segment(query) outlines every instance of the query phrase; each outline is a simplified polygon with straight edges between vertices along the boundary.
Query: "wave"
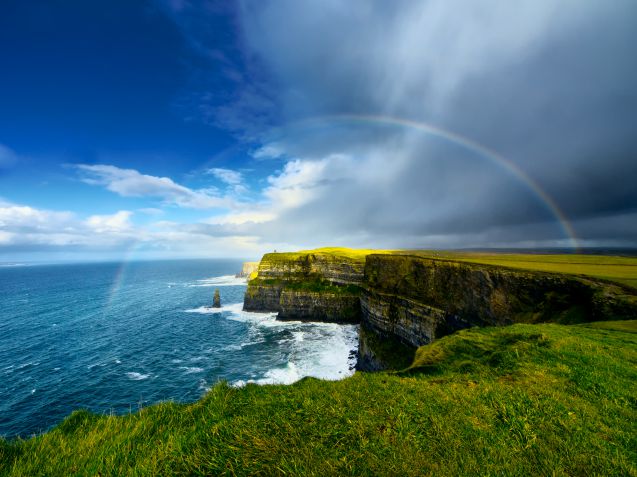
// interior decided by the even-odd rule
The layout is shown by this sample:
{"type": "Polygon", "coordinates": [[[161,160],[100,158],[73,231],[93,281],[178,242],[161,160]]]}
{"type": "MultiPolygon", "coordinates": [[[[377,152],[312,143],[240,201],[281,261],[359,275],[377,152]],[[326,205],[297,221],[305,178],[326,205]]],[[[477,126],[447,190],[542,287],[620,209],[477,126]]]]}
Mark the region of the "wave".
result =
{"type": "Polygon", "coordinates": [[[307,376],[330,380],[344,379],[354,373],[356,350],[358,343],[358,327],[354,325],[292,321],[280,321],[276,319],[277,312],[253,312],[243,311],[243,303],[233,303],[220,308],[204,307],[194,308],[186,311],[191,313],[212,314],[224,312],[223,318],[247,324],[248,338],[239,343],[232,343],[225,346],[224,351],[240,351],[248,347],[259,345],[265,350],[274,347],[280,351],[271,350],[286,357],[284,362],[269,369],[253,367],[254,373],[247,373],[252,378],[235,380],[231,385],[240,387],[249,383],[264,384],[291,384],[307,376]]]}
{"type": "Polygon", "coordinates": [[[200,367],[187,367],[182,366],[182,367],[178,368],[184,370],[186,375],[187,374],[200,373],[204,371],[204,369],[200,367]]]}
{"type": "MultiPolygon", "coordinates": [[[[276,312],[250,312],[242,310],[243,305],[241,302],[238,306],[234,305],[234,309],[232,310],[232,315],[227,318],[231,320],[255,324],[263,326],[268,326],[275,322],[277,314],[276,312]]],[[[280,321],[276,323],[286,323],[284,322],[280,321]]]]}
{"type": "Polygon", "coordinates": [[[150,374],[143,374],[136,372],[127,372],[126,375],[129,379],[137,381],[140,380],[144,380],[150,377],[150,374]]]}
{"type": "Polygon", "coordinates": [[[206,393],[211,390],[211,386],[209,386],[205,379],[200,379],[199,383],[198,390],[202,391],[205,393],[206,393]]]}
{"type": "Polygon", "coordinates": [[[240,313],[242,308],[243,303],[237,303],[233,304],[225,305],[219,308],[210,307],[206,306],[202,306],[195,308],[185,310],[183,311],[187,313],[210,314],[218,314],[223,312],[240,313]]]}
{"type": "Polygon", "coordinates": [[[17,366],[18,367],[12,368],[15,369],[17,371],[25,369],[32,367],[37,366],[41,363],[37,362],[34,362],[28,361],[30,362],[27,362],[17,366]]]}
{"type": "Polygon", "coordinates": [[[244,278],[239,278],[232,275],[225,275],[221,276],[198,280],[193,284],[188,286],[195,287],[208,287],[233,286],[237,286],[246,285],[248,279],[244,278]]]}
{"type": "Polygon", "coordinates": [[[241,387],[249,383],[262,384],[291,384],[307,376],[328,380],[338,380],[350,376],[354,373],[355,361],[355,354],[358,338],[358,327],[354,325],[343,325],[327,323],[305,323],[300,326],[305,329],[292,332],[293,340],[285,339],[285,346],[291,348],[290,358],[285,365],[269,369],[260,378],[245,380],[237,380],[230,384],[236,387],[241,387]]]}
{"type": "Polygon", "coordinates": [[[276,319],[277,312],[253,312],[243,311],[243,302],[226,305],[217,308],[206,306],[202,306],[195,308],[184,310],[187,313],[210,314],[219,314],[225,312],[229,313],[228,319],[235,321],[257,324],[263,326],[269,327],[282,326],[287,326],[291,324],[298,324],[301,322],[278,321],[276,319]]]}

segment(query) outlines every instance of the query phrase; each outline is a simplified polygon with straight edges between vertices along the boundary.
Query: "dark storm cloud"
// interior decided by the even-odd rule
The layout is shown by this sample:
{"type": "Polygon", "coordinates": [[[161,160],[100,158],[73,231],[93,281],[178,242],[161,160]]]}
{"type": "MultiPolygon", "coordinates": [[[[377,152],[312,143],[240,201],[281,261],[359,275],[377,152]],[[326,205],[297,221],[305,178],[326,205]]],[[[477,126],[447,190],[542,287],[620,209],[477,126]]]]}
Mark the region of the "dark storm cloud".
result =
{"type": "Polygon", "coordinates": [[[277,151],[272,156],[289,161],[283,169],[271,177],[264,206],[278,217],[272,222],[242,226],[245,231],[271,240],[298,243],[337,241],[350,245],[427,246],[539,245],[568,244],[562,224],[531,183],[546,191],[564,212],[585,244],[607,243],[636,244],[635,228],[626,223],[637,210],[637,61],[633,49],[637,41],[637,3],[631,0],[573,0],[483,1],[308,2],[280,1],[243,1],[235,16],[243,35],[241,50],[246,72],[235,99],[213,110],[218,122],[231,129],[260,130],[258,146],[277,151]],[[373,125],[328,119],[340,114],[393,116],[429,123],[468,138],[501,154],[527,175],[528,179],[517,177],[496,161],[441,138],[390,125],[373,125]],[[304,118],[323,117],[320,121],[306,122],[304,118]],[[249,75],[258,64],[258,75],[249,75]],[[264,127],[264,117],[272,128],[264,127]]]}

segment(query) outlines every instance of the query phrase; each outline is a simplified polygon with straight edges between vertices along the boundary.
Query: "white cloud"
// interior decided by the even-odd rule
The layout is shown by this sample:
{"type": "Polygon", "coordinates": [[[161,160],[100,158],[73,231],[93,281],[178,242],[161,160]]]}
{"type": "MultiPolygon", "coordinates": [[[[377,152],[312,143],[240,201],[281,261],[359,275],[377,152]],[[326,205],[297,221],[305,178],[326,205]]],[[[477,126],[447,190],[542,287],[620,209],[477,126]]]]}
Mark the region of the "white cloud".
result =
{"type": "Polygon", "coordinates": [[[111,165],[90,165],[81,164],[74,166],[81,171],[82,176],[81,180],[88,184],[104,186],[109,190],[125,197],[151,197],[158,198],[167,203],[183,207],[199,209],[222,208],[229,208],[236,205],[233,199],[215,194],[216,190],[211,188],[194,190],[176,183],[172,179],[165,177],[160,177],[142,174],[136,170],[119,168],[111,165]]]}
{"type": "Polygon", "coordinates": [[[111,215],[94,215],[89,217],[86,221],[87,225],[96,232],[100,233],[111,232],[121,232],[130,231],[132,227],[130,219],[133,213],[130,211],[123,210],[111,215]]]}
{"type": "Polygon", "coordinates": [[[262,146],[258,148],[252,153],[252,157],[256,159],[275,159],[280,158],[284,156],[286,152],[284,146],[280,144],[275,142],[271,142],[262,146]]]}
{"type": "Polygon", "coordinates": [[[236,185],[240,184],[243,180],[242,175],[240,172],[229,169],[221,168],[210,168],[207,172],[213,175],[220,180],[225,183],[229,185],[236,185]]]}
{"type": "Polygon", "coordinates": [[[0,230],[0,246],[3,245],[8,245],[12,243],[14,239],[14,234],[10,232],[0,230]]]}
{"type": "MultiPolygon", "coordinates": [[[[93,259],[116,255],[134,246],[139,257],[163,257],[229,256],[257,258],[268,249],[281,247],[277,244],[270,244],[253,235],[224,229],[242,221],[237,218],[221,220],[224,224],[211,233],[210,225],[185,224],[172,221],[158,221],[142,226],[132,223],[133,212],[124,209],[112,214],[91,215],[84,218],[72,212],[39,209],[25,205],[15,204],[0,200],[0,257],[6,256],[11,257],[18,251],[22,253],[45,251],[49,254],[58,252],[93,259]]],[[[257,222],[261,218],[255,215],[249,223],[257,222]]],[[[247,213],[241,217],[245,220],[250,219],[247,213]]]]}
{"type": "Polygon", "coordinates": [[[63,228],[71,224],[74,218],[74,214],[70,212],[60,212],[36,209],[28,206],[18,205],[2,202],[0,205],[0,228],[6,228],[10,227],[15,230],[22,229],[47,229],[53,224],[57,224],[58,228],[63,228]]]}
{"type": "Polygon", "coordinates": [[[37,245],[46,246],[88,246],[97,248],[117,246],[130,241],[137,240],[142,233],[134,228],[130,220],[132,212],[128,211],[120,211],[111,215],[93,215],[84,220],[72,212],[40,209],[29,206],[0,202],[0,243],[4,246],[16,246],[25,247],[37,245]]]}
{"type": "Polygon", "coordinates": [[[322,181],[326,179],[324,173],[327,168],[335,161],[343,160],[343,156],[335,156],[315,161],[307,161],[298,159],[290,161],[286,163],[282,172],[277,175],[273,175],[268,178],[269,186],[264,190],[264,194],[272,204],[275,210],[293,208],[298,207],[312,200],[318,193],[318,189],[323,185],[322,181]]]}
{"type": "Polygon", "coordinates": [[[246,212],[237,212],[214,217],[203,222],[206,223],[216,225],[239,225],[252,223],[257,224],[268,222],[276,218],[276,216],[272,211],[265,209],[267,210],[254,210],[246,212]]]}

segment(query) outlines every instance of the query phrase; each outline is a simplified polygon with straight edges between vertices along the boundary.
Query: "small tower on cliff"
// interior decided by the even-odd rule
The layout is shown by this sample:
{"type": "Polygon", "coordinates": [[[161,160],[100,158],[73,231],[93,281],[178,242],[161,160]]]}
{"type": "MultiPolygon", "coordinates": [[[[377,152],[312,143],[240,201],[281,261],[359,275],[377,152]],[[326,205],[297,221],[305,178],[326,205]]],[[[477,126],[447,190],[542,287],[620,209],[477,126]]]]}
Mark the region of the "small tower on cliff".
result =
{"type": "Polygon", "coordinates": [[[213,300],[213,308],[220,308],[221,306],[220,294],[219,289],[215,289],[213,300]]]}

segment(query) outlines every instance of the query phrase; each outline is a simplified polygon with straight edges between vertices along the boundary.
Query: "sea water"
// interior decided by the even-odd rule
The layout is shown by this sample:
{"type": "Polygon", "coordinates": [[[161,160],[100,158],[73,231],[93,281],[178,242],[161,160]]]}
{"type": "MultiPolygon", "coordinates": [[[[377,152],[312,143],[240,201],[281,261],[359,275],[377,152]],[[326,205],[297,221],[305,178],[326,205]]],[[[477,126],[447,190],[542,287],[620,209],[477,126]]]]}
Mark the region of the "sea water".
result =
{"type": "Polygon", "coordinates": [[[242,303],[247,282],[234,277],[242,262],[229,260],[184,260],[169,261],[59,265],[38,265],[12,264],[0,267],[0,437],[26,436],[46,431],[74,410],[82,408],[99,413],[127,413],[160,401],[193,402],[221,379],[237,387],[251,382],[261,384],[289,384],[307,375],[327,379],[340,379],[352,374],[357,344],[357,327],[352,325],[276,321],[274,314],[242,312],[242,303]],[[215,288],[220,290],[222,306],[219,310],[211,308],[215,288]]]}

